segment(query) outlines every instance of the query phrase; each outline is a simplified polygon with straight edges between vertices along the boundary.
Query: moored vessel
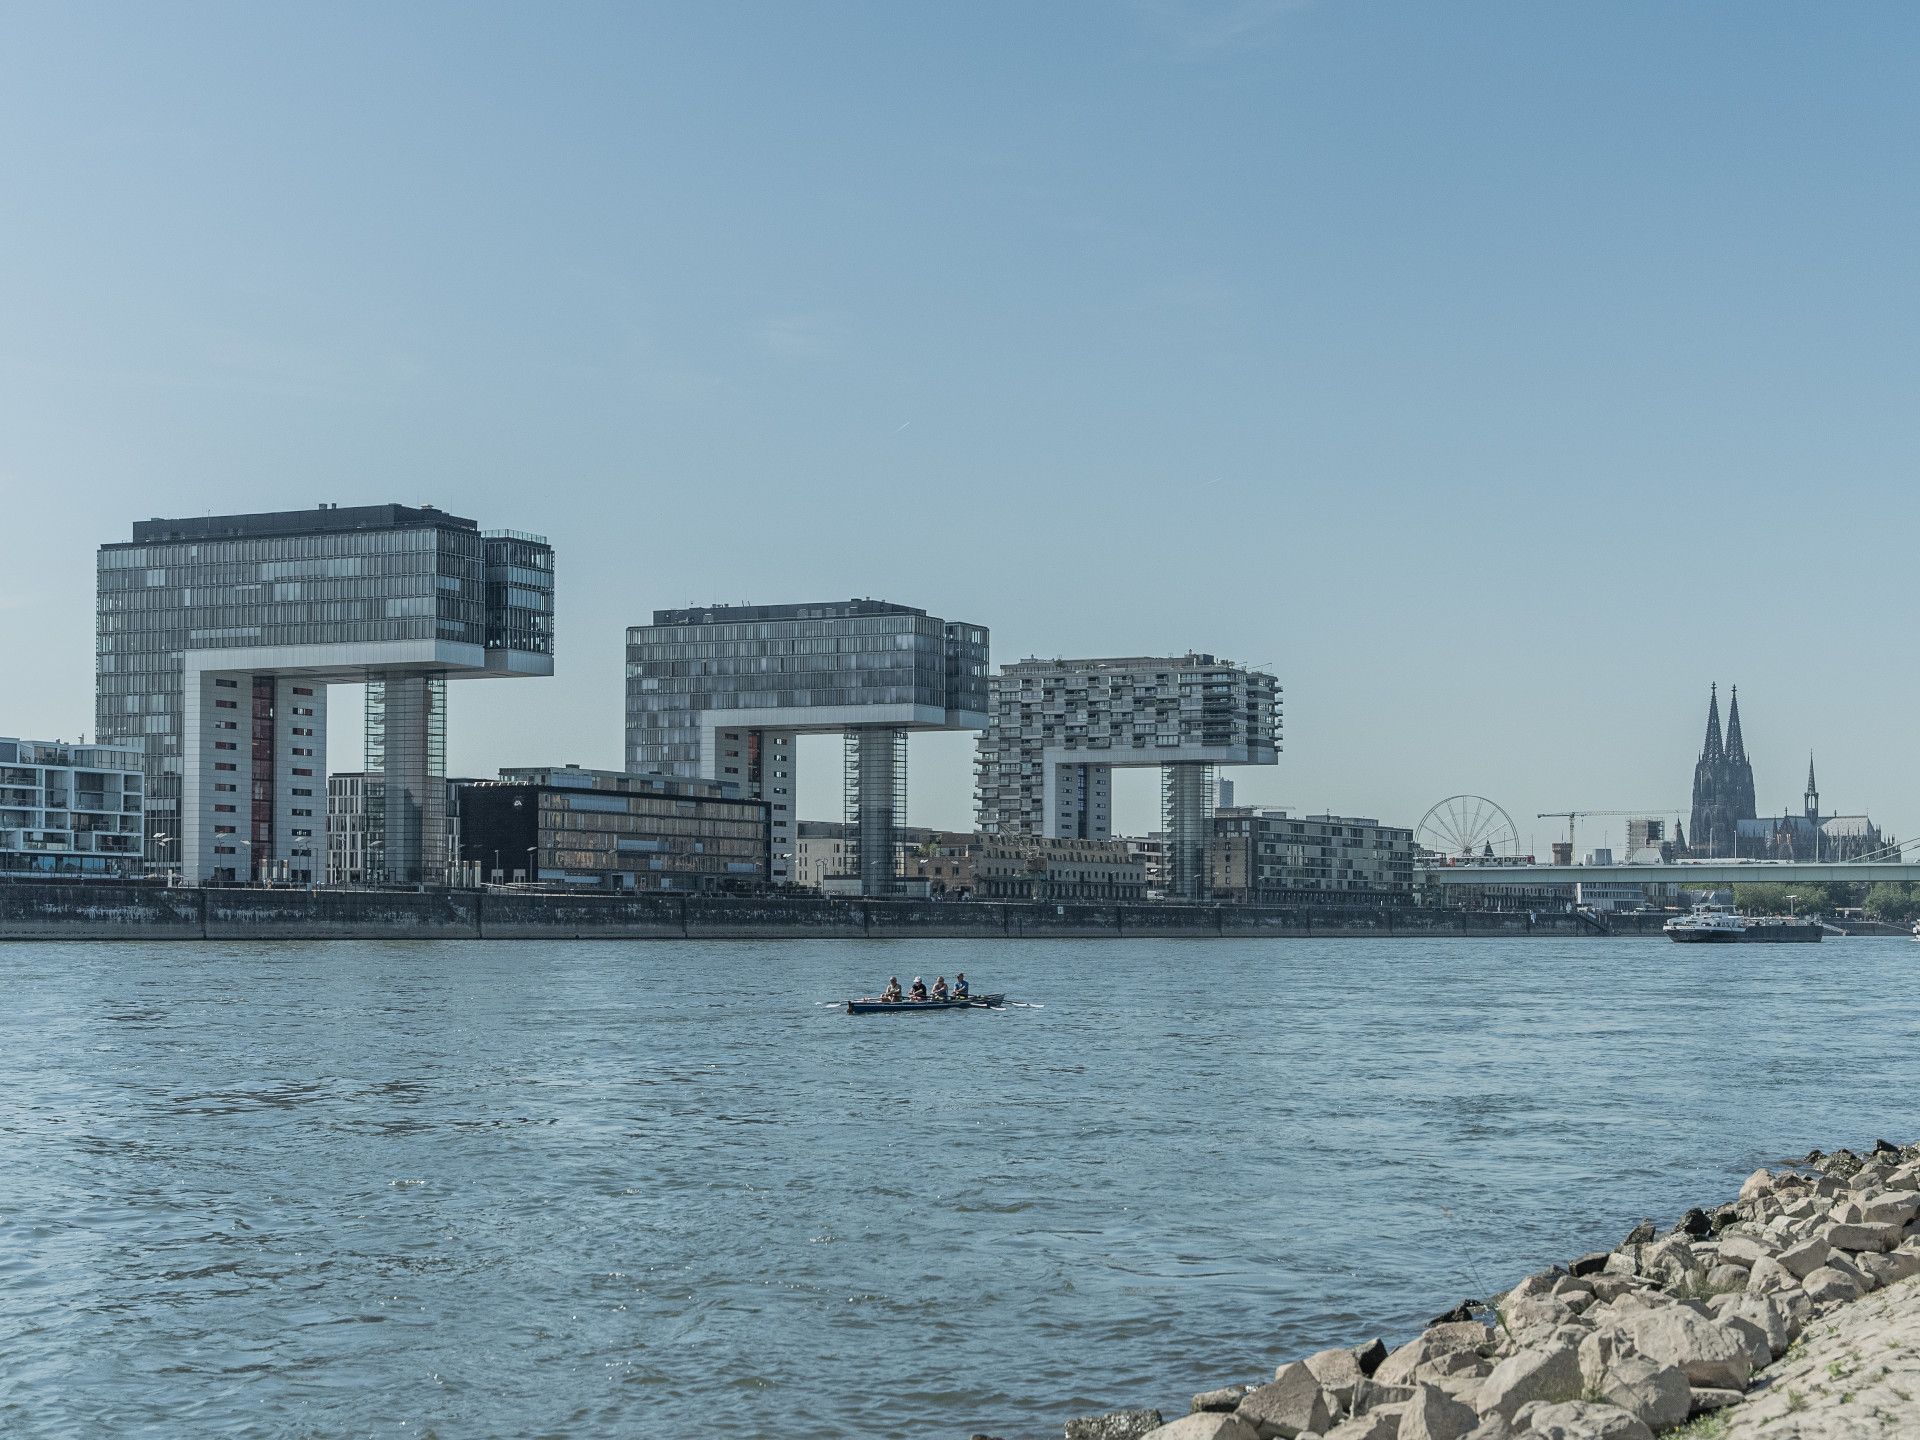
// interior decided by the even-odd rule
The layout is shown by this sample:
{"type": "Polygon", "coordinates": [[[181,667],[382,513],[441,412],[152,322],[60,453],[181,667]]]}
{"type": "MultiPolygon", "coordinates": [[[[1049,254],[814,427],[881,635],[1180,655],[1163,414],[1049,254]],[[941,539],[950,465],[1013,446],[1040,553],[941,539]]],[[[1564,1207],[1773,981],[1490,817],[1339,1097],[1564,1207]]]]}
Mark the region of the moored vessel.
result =
{"type": "Polygon", "coordinates": [[[1746,921],[1727,907],[1709,902],[1694,905],[1689,913],[1666,922],[1662,929],[1670,940],[1680,943],[1737,942],[1745,937],[1746,921]]]}

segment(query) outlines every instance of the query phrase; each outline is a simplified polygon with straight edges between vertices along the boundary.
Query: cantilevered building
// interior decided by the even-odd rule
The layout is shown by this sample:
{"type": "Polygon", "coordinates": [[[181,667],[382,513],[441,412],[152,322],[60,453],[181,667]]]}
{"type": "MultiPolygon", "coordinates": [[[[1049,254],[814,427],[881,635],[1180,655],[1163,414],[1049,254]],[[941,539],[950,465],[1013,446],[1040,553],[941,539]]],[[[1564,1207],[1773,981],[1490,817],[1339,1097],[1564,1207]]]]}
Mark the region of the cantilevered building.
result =
{"type": "Polygon", "coordinates": [[[444,683],[448,679],[552,674],[554,554],[543,538],[503,531],[481,533],[475,522],[430,507],[326,505],[310,511],[150,520],[134,524],[132,541],[102,545],[98,554],[97,733],[100,740],[145,744],[147,860],[179,871],[188,882],[273,878],[317,882],[326,872],[327,686],[338,682],[367,685],[367,769],[376,776],[386,880],[436,884],[445,878],[444,683]]]}
{"type": "Polygon", "coordinates": [[[991,681],[989,724],[978,742],[977,816],[982,833],[1093,839],[1108,838],[1111,830],[1111,770],[1116,766],[1161,766],[1163,821],[1168,840],[1168,891],[1177,898],[1199,898],[1205,889],[1205,850],[1212,833],[1214,766],[1272,764],[1278,760],[1281,691],[1273,676],[1192,651],[1184,656],[1024,661],[1004,667],[991,681]]]}
{"type": "Polygon", "coordinates": [[[988,631],[983,627],[940,619],[912,607],[864,599],[810,604],[720,606],[656,611],[652,624],[632,627],[627,632],[626,737],[627,770],[740,782],[748,798],[768,801],[772,830],[770,880],[793,882],[797,833],[795,736],[801,732],[845,734],[845,813],[854,835],[854,858],[863,894],[881,895],[896,889],[894,834],[905,824],[907,732],[978,728],[986,722],[988,631]]]}

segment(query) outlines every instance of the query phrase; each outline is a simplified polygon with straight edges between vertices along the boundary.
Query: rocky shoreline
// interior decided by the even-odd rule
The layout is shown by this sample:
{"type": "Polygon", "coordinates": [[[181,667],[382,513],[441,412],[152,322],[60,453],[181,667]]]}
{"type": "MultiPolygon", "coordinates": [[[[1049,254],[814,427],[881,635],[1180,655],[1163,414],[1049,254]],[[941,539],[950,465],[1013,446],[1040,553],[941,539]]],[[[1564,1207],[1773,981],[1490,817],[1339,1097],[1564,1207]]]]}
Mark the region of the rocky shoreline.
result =
{"type": "Polygon", "coordinates": [[[1803,1375],[1817,1360],[1801,1337],[1818,1321],[1821,1335],[1839,1335],[1845,1318],[1855,1363],[1875,1342],[1903,1354],[1905,1341],[1872,1333],[1898,1324],[1903,1335],[1920,1327],[1920,1286],[1902,1286],[1899,1303],[1835,1315],[1866,1295],[1920,1275],[1920,1144],[1903,1148],[1882,1140],[1866,1155],[1843,1150],[1752,1174],[1732,1202],[1688,1212],[1665,1234],[1643,1221],[1613,1250],[1590,1253],[1525,1278],[1501,1295],[1464,1302],[1395,1350],[1378,1339],[1282,1363],[1271,1382],[1228,1385],[1193,1396],[1188,1413],[1170,1422],[1157,1410],[1119,1411],[1067,1421],[1064,1440],[1647,1440],[1664,1432],[1706,1438],[1762,1426],[1766,1435],[1920,1434],[1920,1403],[1893,1384],[1873,1414],[1894,1429],[1864,1431],[1853,1393],[1839,1384],[1796,1390],[1775,1383],[1781,1374],[1803,1375]]]}

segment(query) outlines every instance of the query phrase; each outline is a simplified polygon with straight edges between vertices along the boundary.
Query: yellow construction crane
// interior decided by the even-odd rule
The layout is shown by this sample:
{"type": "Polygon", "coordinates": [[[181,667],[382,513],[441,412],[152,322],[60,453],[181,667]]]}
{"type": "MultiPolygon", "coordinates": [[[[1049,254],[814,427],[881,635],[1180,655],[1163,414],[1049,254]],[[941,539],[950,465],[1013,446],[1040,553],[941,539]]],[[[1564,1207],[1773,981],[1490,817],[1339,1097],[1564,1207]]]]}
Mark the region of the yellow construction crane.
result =
{"type": "Polygon", "coordinates": [[[1683,811],[1670,807],[1643,807],[1632,809],[1578,810],[1566,812],[1537,812],[1536,818],[1566,818],[1568,822],[1568,843],[1570,851],[1575,847],[1575,825],[1578,818],[1597,817],[1665,817],[1671,815],[1677,818],[1683,811]]]}

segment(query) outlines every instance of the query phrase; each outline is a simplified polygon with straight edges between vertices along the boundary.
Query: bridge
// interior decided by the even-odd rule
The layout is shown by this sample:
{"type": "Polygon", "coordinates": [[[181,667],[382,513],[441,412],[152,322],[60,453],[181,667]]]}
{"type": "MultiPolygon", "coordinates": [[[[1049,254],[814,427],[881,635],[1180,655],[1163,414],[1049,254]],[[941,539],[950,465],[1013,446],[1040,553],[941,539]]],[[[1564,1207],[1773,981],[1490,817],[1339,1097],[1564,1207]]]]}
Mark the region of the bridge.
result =
{"type": "Polygon", "coordinates": [[[1690,888],[1708,888],[1733,884],[1878,883],[1920,882],[1920,861],[1791,862],[1710,860],[1652,864],[1562,865],[1415,864],[1416,882],[1429,886],[1548,885],[1584,883],[1673,884],[1690,888]]]}

